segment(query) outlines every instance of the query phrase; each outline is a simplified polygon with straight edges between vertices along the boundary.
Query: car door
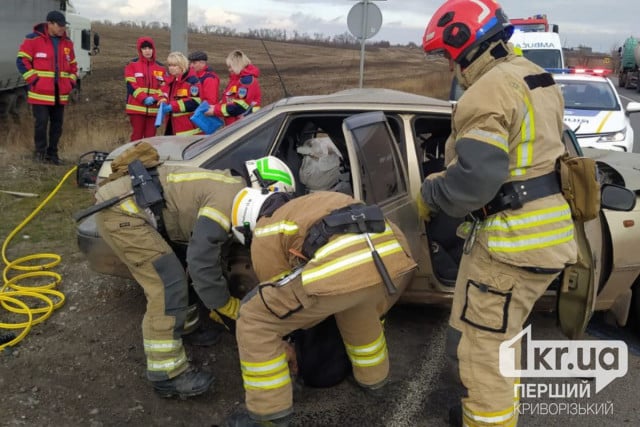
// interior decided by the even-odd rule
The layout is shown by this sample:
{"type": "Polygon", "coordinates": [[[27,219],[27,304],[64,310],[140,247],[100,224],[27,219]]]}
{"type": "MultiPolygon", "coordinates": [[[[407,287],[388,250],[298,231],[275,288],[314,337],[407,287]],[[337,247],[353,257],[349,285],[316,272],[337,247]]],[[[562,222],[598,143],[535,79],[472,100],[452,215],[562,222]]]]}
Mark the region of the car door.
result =
{"type": "Polygon", "coordinates": [[[416,215],[408,189],[408,182],[407,173],[401,160],[401,154],[392,131],[383,112],[377,111],[353,115],[345,119],[342,126],[347,147],[351,171],[354,196],[368,204],[376,204],[381,207],[387,218],[399,226],[407,236],[419,236],[418,223],[415,219],[416,215]]]}
{"type": "MultiPolygon", "coordinates": [[[[601,272],[600,266],[595,264],[595,260],[600,258],[602,251],[603,243],[600,220],[597,218],[588,222],[574,221],[575,231],[575,238],[578,248],[577,262],[565,268],[558,291],[557,306],[557,314],[561,330],[569,339],[577,339],[582,336],[594,311],[599,279],[601,272]]],[[[582,152],[573,132],[568,129],[564,131],[563,140],[569,153],[575,156],[581,156],[582,152]]]]}

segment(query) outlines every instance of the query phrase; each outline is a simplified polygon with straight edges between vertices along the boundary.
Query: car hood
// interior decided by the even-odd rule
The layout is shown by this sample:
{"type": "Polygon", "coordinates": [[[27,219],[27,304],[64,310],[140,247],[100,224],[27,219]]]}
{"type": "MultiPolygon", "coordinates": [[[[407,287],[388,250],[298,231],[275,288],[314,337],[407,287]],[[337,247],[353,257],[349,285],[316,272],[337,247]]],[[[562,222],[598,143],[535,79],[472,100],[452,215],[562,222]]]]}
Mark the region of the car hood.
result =
{"type": "MultiPolygon", "coordinates": [[[[157,136],[143,139],[150,143],[159,153],[160,160],[164,161],[169,160],[183,160],[182,153],[190,144],[203,138],[203,135],[176,136],[157,136]]],[[[125,144],[113,150],[106,159],[110,161],[139,141],[133,141],[125,144]]]]}
{"type": "Polygon", "coordinates": [[[626,124],[626,118],[623,112],[619,111],[600,111],[594,110],[564,109],[564,123],[572,129],[578,137],[585,135],[590,135],[604,133],[611,133],[619,131],[625,128],[626,124]]]}
{"type": "Polygon", "coordinates": [[[609,150],[603,150],[591,148],[582,148],[583,152],[585,156],[595,159],[596,161],[606,163],[617,171],[623,178],[625,183],[625,187],[636,192],[640,191],[640,153],[626,153],[609,150]]]}

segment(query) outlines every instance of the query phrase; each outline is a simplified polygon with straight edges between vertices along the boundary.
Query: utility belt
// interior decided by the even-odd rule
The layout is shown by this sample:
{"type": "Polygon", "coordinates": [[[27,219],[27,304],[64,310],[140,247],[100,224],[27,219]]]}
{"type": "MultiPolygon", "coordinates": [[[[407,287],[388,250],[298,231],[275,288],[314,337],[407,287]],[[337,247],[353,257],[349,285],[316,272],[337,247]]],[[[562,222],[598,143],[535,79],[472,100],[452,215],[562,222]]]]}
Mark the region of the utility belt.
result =
{"type": "Polygon", "coordinates": [[[508,209],[515,210],[522,208],[525,203],[555,194],[561,193],[561,191],[558,174],[555,171],[542,176],[522,181],[514,181],[503,184],[495,197],[483,207],[475,211],[470,214],[472,220],[477,221],[481,221],[490,216],[508,209]]]}
{"type": "Polygon", "coordinates": [[[131,179],[133,194],[137,205],[143,209],[149,209],[153,215],[157,231],[162,235],[165,240],[169,240],[165,225],[163,220],[162,211],[165,205],[162,185],[161,185],[157,169],[148,170],[140,160],[134,160],[128,166],[128,171],[131,179]]]}
{"type": "Polygon", "coordinates": [[[313,224],[309,229],[303,243],[302,252],[306,258],[311,259],[319,248],[328,243],[331,237],[337,234],[356,233],[363,233],[359,227],[358,221],[364,214],[364,224],[366,233],[382,233],[385,229],[385,222],[383,214],[381,210],[378,206],[374,205],[369,206],[360,204],[354,204],[333,211],[313,224]]]}

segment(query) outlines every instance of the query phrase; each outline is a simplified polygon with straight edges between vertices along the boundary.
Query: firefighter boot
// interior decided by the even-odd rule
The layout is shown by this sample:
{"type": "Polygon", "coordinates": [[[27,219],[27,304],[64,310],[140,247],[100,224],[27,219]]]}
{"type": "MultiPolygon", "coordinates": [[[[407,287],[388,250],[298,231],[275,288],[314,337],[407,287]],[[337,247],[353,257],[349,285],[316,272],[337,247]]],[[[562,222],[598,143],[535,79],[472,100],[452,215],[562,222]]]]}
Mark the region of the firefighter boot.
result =
{"type": "Polygon", "coordinates": [[[183,399],[205,393],[216,379],[211,373],[194,370],[187,370],[181,374],[168,380],[158,381],[152,381],[154,389],[161,397],[170,397],[177,396],[183,399]]]}
{"type": "Polygon", "coordinates": [[[269,420],[257,420],[251,417],[249,413],[245,411],[239,411],[226,418],[223,425],[225,427],[289,427],[291,419],[291,414],[290,414],[269,420]]]}

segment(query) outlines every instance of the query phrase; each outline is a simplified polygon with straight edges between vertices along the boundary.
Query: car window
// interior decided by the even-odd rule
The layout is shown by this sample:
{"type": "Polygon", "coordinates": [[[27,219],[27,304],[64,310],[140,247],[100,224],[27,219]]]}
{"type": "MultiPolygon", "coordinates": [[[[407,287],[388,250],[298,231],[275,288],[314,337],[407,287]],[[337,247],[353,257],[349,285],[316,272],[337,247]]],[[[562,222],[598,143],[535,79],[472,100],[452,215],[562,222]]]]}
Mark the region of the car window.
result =
{"type": "Polygon", "coordinates": [[[244,164],[246,160],[259,158],[267,155],[274,141],[274,138],[282,122],[283,118],[282,115],[275,119],[271,120],[231,144],[213,157],[204,162],[201,167],[208,169],[230,169],[237,174],[245,176],[245,169],[244,164]]]}
{"type": "Polygon", "coordinates": [[[559,80],[558,80],[563,96],[565,104],[565,109],[573,109],[596,110],[600,111],[607,110],[619,110],[620,108],[612,88],[606,81],[559,80]]]}
{"type": "Polygon", "coordinates": [[[345,126],[352,133],[358,160],[360,177],[362,188],[362,198],[367,203],[375,203],[379,204],[389,199],[405,194],[407,190],[394,136],[382,112],[373,112],[353,116],[345,120],[345,126]]]}

